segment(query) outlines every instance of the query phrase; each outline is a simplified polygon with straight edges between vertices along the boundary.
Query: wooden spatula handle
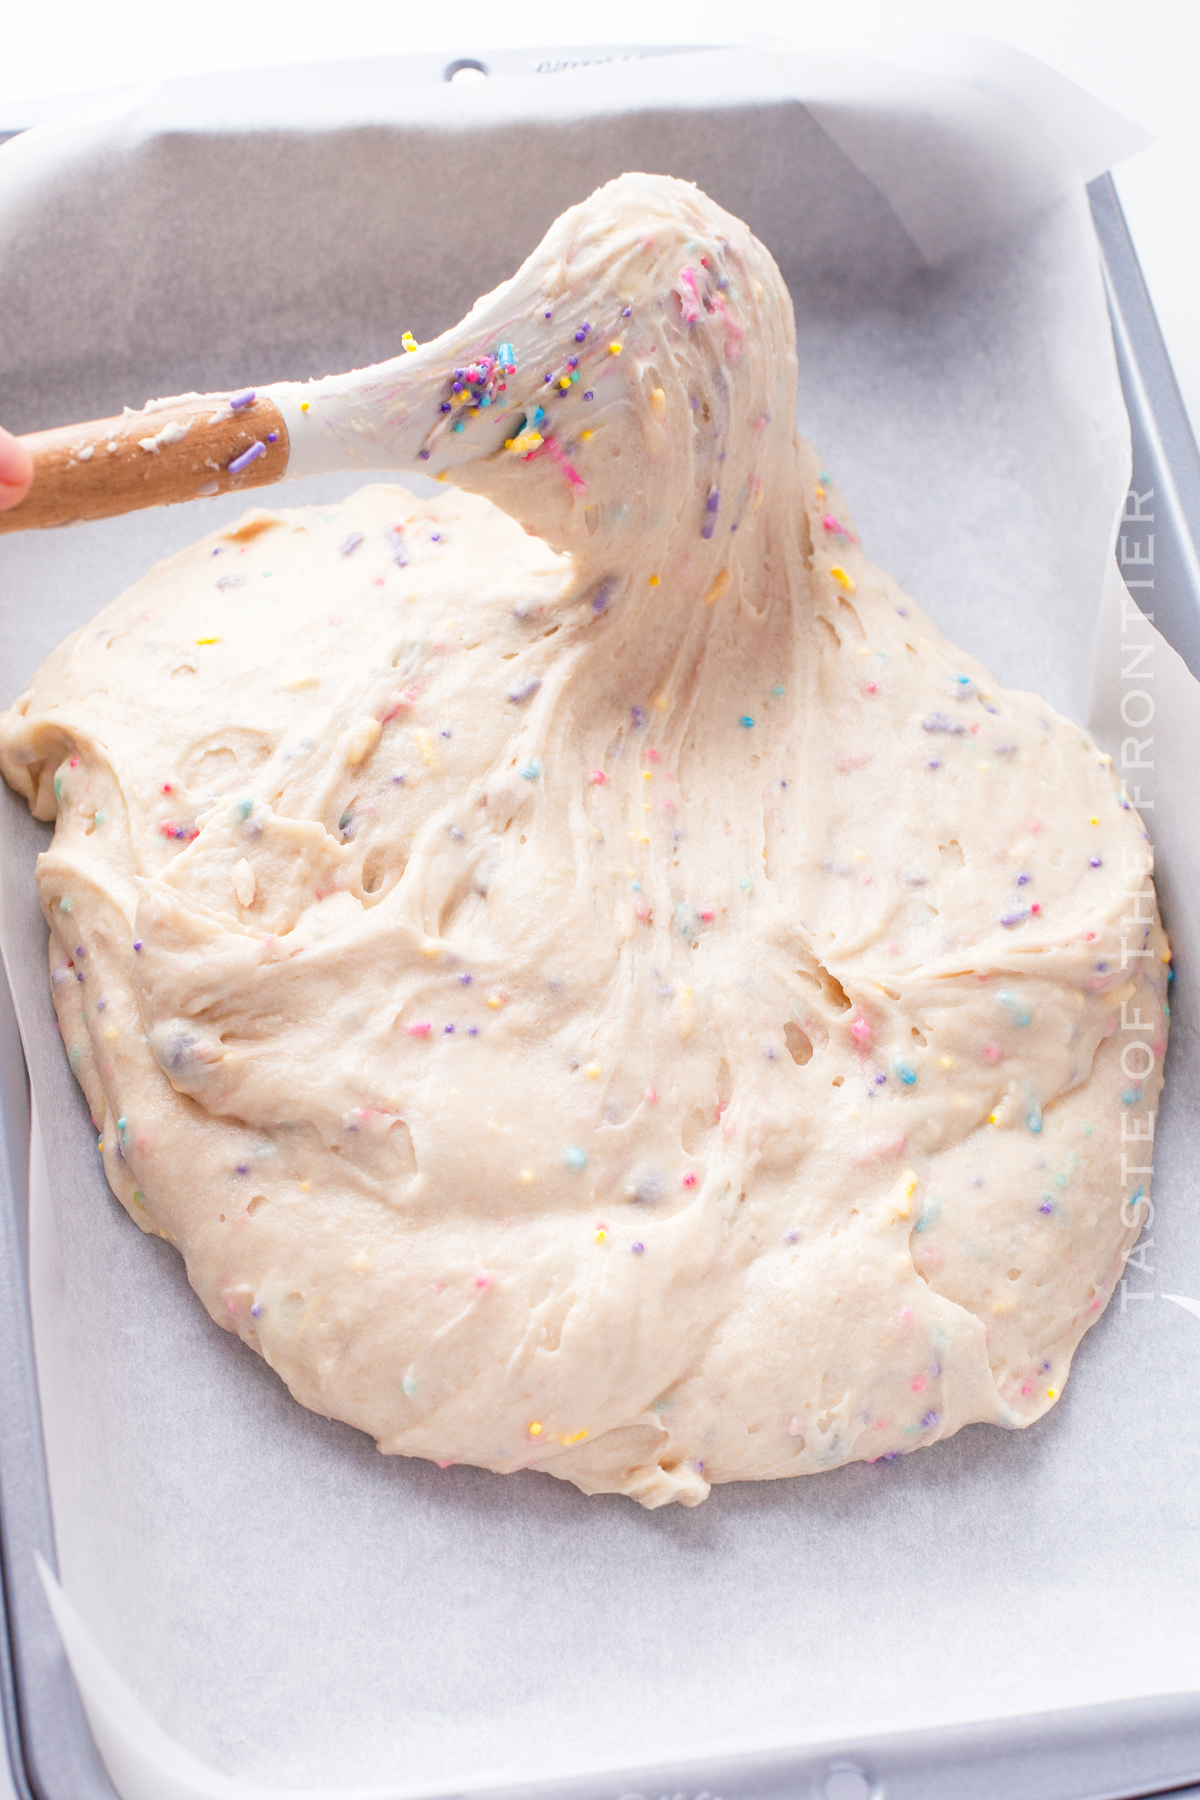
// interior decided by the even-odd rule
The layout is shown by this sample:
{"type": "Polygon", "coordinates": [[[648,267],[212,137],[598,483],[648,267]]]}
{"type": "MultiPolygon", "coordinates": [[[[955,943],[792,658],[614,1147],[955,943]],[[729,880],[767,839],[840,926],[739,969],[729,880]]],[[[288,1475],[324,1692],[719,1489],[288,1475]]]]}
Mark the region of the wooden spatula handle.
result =
{"type": "Polygon", "coordinates": [[[285,475],[289,458],[288,433],[276,405],[264,395],[190,396],[116,418],[42,431],[23,438],[34,462],[33,483],[22,503],[0,514],[0,532],[57,526],[274,483],[285,475]]]}

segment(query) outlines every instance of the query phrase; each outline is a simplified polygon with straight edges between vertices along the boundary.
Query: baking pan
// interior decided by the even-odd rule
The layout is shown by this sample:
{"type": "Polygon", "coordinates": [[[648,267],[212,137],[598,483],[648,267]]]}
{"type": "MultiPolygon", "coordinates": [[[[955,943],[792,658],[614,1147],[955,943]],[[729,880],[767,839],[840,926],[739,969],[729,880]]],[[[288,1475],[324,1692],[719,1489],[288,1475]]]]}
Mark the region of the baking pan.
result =
{"type": "MultiPolygon", "coordinates": [[[[623,1795],[719,1795],[724,1800],[869,1800],[979,1800],[1018,1793],[1028,1800],[1096,1800],[1185,1791],[1200,1779],[1200,1698],[1173,1696],[990,1723],[726,1758],[587,1779],[486,1790],[497,1796],[563,1796],[563,1800],[616,1800],[623,1795]]],[[[34,1567],[35,1552],[56,1566],[34,1367],[28,1293],[29,1088],[10,996],[5,985],[0,995],[0,1543],[8,1629],[0,1675],[6,1734],[17,1792],[49,1800],[86,1800],[114,1793],[94,1748],[34,1567]]],[[[1110,177],[1105,176],[1089,189],[1103,263],[1122,383],[1134,435],[1133,492],[1155,491],[1157,547],[1153,609],[1157,624],[1195,673],[1200,673],[1200,463],[1110,177]]],[[[485,1792],[485,1783],[466,1782],[457,1790],[464,1796],[485,1792]]]]}

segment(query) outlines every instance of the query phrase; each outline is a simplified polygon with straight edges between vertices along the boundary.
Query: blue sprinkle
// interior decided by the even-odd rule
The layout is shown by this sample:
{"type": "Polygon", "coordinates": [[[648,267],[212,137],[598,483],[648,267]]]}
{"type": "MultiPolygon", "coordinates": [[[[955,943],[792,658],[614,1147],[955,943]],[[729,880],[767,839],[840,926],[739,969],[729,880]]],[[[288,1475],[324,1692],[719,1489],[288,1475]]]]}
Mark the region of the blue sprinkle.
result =
{"type": "Polygon", "coordinates": [[[1027,1119],[1028,1129],[1037,1135],[1042,1129],[1042,1117],[1040,1108],[1035,1101],[1031,1106],[1027,1119]]]}
{"type": "Polygon", "coordinates": [[[917,1072],[910,1063],[902,1059],[894,1060],[893,1066],[894,1072],[905,1085],[910,1086],[914,1084],[917,1078],[917,1072]]]}
{"type": "Polygon", "coordinates": [[[568,1145],[564,1153],[564,1160],[569,1167],[576,1170],[581,1170],[586,1166],[587,1158],[585,1152],[577,1146],[568,1145]]]}
{"type": "Polygon", "coordinates": [[[247,798],[237,803],[236,811],[239,817],[243,820],[247,819],[253,809],[254,803],[253,798],[247,798]]]}
{"type": "Polygon", "coordinates": [[[519,773],[522,778],[531,781],[540,776],[542,772],[542,763],[536,758],[520,769],[519,773]]]}
{"type": "Polygon", "coordinates": [[[462,433],[465,429],[465,421],[458,419],[454,424],[452,428],[455,433],[462,433]]]}
{"type": "Polygon", "coordinates": [[[743,727],[748,729],[754,727],[755,721],[751,715],[742,715],[740,719],[740,723],[743,727]]]}
{"type": "Polygon", "coordinates": [[[775,697],[782,697],[785,693],[785,687],[781,684],[774,686],[772,692],[775,697]]]}

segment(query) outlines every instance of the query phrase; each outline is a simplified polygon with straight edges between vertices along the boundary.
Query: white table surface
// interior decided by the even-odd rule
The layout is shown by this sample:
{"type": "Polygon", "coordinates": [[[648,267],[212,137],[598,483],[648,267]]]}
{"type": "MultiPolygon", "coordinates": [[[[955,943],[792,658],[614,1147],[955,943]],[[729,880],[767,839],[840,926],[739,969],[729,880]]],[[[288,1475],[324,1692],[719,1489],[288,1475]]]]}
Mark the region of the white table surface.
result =
{"type": "Polygon", "coordinates": [[[365,55],[444,50],[455,55],[478,55],[493,47],[657,43],[733,43],[749,31],[785,34],[818,46],[850,28],[863,48],[870,48],[874,29],[889,24],[979,33],[1038,56],[1155,134],[1155,143],[1116,171],[1117,184],[1194,428],[1200,436],[1200,133],[1200,3],[1196,0],[903,0],[739,0],[687,0],[609,0],[603,9],[564,6],[561,0],[446,0],[422,10],[398,0],[288,0],[206,0],[203,8],[164,5],[162,0],[56,0],[52,7],[11,0],[0,15],[0,132],[44,116],[46,96],[62,101],[89,90],[182,74],[365,55]]]}

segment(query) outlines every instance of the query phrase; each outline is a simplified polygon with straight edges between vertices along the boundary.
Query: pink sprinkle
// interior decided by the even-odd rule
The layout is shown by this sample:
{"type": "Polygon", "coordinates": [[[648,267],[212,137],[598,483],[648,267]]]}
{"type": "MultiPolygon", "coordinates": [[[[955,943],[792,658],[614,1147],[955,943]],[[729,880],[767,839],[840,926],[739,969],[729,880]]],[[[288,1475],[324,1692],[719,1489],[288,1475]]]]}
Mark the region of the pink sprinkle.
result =
{"type": "Polygon", "coordinates": [[[445,1469],[452,1466],[452,1459],[448,1459],[444,1461],[437,1459],[436,1466],[440,1469],[445,1469]]]}
{"type": "Polygon", "coordinates": [[[1036,914],[1040,913],[1040,903],[1036,902],[1032,902],[1030,907],[1031,913],[1036,914]]]}
{"type": "Polygon", "coordinates": [[[72,757],[69,762],[69,767],[74,768],[78,766],[79,761],[78,757],[72,757]]]}
{"type": "Polygon", "coordinates": [[[715,913],[714,909],[709,908],[707,909],[701,909],[699,915],[702,921],[711,922],[715,917],[715,913]]]}
{"type": "Polygon", "coordinates": [[[423,1037],[428,1036],[431,1030],[431,1021],[422,1021],[410,1024],[407,1028],[409,1034],[418,1037],[423,1037]]]}
{"type": "Polygon", "coordinates": [[[1094,941],[1096,934],[1094,931],[1088,931],[1083,934],[1083,941],[1088,942],[1094,941]]]}
{"type": "Polygon", "coordinates": [[[1023,1383],[1020,1391],[1023,1397],[1027,1397],[1031,1394],[1033,1387],[1032,1381],[1027,1380],[1023,1383]]]}
{"type": "Polygon", "coordinates": [[[923,1374],[919,1374],[911,1380],[910,1386],[913,1392],[919,1392],[923,1391],[926,1385],[926,1379],[923,1374]]]}
{"type": "Polygon", "coordinates": [[[875,682],[869,682],[864,685],[863,691],[867,694],[872,695],[878,693],[878,684],[875,682]]]}
{"type": "Polygon", "coordinates": [[[690,1188],[695,1186],[697,1182],[697,1176],[695,1172],[691,1171],[686,1171],[682,1177],[682,1185],[686,1188],[690,1188]]]}
{"type": "Polygon", "coordinates": [[[486,1292],[491,1290],[494,1285],[494,1278],[491,1273],[485,1271],[477,1275],[475,1279],[475,1289],[486,1292]]]}
{"type": "Polygon", "coordinates": [[[644,1092],[644,1097],[647,1103],[653,1104],[657,1102],[658,1097],[656,1091],[653,1087],[647,1087],[644,1092]]]}
{"type": "Polygon", "coordinates": [[[589,779],[590,784],[595,785],[603,785],[607,780],[606,772],[598,769],[591,772],[589,779]]]}
{"type": "Polygon", "coordinates": [[[649,747],[646,753],[649,761],[656,762],[660,760],[660,753],[656,747],[649,747]]]}
{"type": "Polygon", "coordinates": [[[1153,1044],[1153,1055],[1156,1060],[1161,1059],[1164,1048],[1163,1040],[1160,1038],[1153,1044]]]}
{"type": "Polygon", "coordinates": [[[827,513],[822,519],[822,525],[825,530],[850,539],[851,535],[843,524],[831,514],[827,513]]]}
{"type": "Polygon", "coordinates": [[[869,1045],[872,1035],[870,1022],[860,1013],[853,1020],[850,1027],[851,1035],[857,1044],[864,1046],[869,1045]]]}
{"type": "Polygon", "coordinates": [[[579,491],[584,491],[586,486],[583,480],[552,437],[548,437],[544,439],[542,448],[549,452],[572,486],[579,491]]]}
{"type": "Polygon", "coordinates": [[[913,1315],[912,1309],[908,1307],[901,1307],[898,1311],[897,1316],[898,1322],[902,1324],[907,1324],[911,1322],[913,1315]]]}
{"type": "Polygon", "coordinates": [[[1000,1047],[992,1042],[983,1046],[981,1053],[983,1059],[986,1063],[995,1064],[1002,1060],[1004,1053],[1000,1047]]]}

